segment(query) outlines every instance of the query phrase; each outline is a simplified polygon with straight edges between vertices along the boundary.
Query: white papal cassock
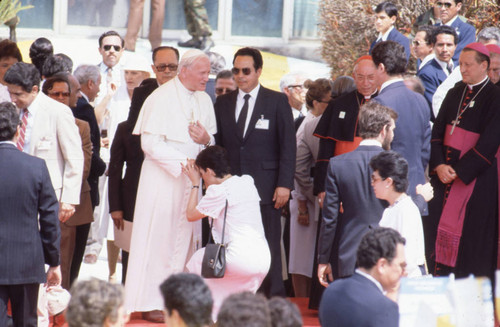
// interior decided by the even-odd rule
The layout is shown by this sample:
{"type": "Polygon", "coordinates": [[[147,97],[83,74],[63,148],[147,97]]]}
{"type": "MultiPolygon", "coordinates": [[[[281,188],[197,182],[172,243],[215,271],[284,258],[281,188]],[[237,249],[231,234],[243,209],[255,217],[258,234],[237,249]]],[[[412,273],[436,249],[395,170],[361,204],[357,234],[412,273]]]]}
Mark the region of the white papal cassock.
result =
{"type": "Polygon", "coordinates": [[[177,77],[155,90],[145,101],[133,132],[141,135],[141,142],[145,157],[141,171],[136,202],[125,292],[126,296],[125,305],[128,312],[141,311],[162,310],[164,305],[158,286],[171,274],[184,271],[186,263],[192,254],[201,244],[200,221],[193,223],[187,221],[186,214],[187,203],[191,188],[191,181],[181,173],[181,163],[185,163],[187,158],[194,159],[203,147],[192,140],[188,132],[189,124],[199,121],[211,136],[216,133],[216,121],[211,98],[204,92],[192,92],[185,88],[177,77]]]}

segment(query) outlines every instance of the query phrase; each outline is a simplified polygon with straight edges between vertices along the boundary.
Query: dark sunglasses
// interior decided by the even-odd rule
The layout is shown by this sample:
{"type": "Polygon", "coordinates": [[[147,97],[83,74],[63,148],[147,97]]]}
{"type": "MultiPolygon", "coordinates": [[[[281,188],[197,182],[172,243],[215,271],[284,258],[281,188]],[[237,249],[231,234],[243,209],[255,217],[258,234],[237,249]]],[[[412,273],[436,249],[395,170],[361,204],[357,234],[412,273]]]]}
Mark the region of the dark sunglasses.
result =
{"type": "Polygon", "coordinates": [[[161,64],[157,66],[155,66],[156,68],[159,72],[163,72],[168,68],[169,71],[177,71],[178,67],[178,65],[174,64],[161,64]]]}
{"type": "Polygon", "coordinates": [[[232,91],[233,91],[233,89],[227,88],[216,88],[215,91],[217,95],[220,95],[228,93],[232,91]]]}
{"type": "Polygon", "coordinates": [[[422,41],[414,40],[412,42],[414,46],[420,46],[418,45],[423,44],[423,42],[422,41]]]}
{"type": "Polygon", "coordinates": [[[238,75],[240,73],[240,69],[244,75],[250,75],[252,71],[251,72],[251,68],[243,68],[241,69],[233,67],[231,71],[232,71],[233,75],[238,75]]]}
{"type": "Polygon", "coordinates": [[[70,95],[70,93],[68,92],[49,92],[48,95],[52,97],[69,97],[70,95]]]}
{"type": "Polygon", "coordinates": [[[453,4],[451,3],[447,3],[437,2],[436,5],[438,8],[442,8],[443,6],[447,9],[451,8],[453,4]]]}
{"type": "Polygon", "coordinates": [[[110,51],[112,47],[113,47],[116,52],[119,52],[121,50],[121,46],[115,45],[103,45],[103,49],[106,51],[110,51]]]}

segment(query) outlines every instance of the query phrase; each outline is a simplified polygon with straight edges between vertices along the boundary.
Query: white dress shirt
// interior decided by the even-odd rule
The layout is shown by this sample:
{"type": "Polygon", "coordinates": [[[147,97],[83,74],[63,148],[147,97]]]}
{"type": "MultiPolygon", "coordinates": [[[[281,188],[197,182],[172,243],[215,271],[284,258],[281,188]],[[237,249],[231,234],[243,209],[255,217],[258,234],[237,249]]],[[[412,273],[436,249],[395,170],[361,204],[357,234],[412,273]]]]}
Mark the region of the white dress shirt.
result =
{"type": "Polygon", "coordinates": [[[248,110],[246,118],[244,131],[243,135],[245,135],[246,131],[248,130],[248,126],[254,109],[256,98],[260,89],[260,84],[258,84],[253,90],[248,93],[245,92],[240,89],[239,88],[236,105],[235,116],[236,121],[237,121],[245,101],[244,98],[245,95],[249,93],[250,97],[248,100],[248,110]]]}

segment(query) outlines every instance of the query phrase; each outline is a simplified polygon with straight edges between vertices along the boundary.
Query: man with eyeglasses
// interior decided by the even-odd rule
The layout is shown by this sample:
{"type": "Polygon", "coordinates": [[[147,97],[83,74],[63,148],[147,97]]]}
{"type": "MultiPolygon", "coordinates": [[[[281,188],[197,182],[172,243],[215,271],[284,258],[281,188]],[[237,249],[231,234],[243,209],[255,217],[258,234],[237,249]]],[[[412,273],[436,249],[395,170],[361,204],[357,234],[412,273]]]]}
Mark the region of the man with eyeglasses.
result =
{"type": "Polygon", "coordinates": [[[440,85],[452,72],[454,68],[454,64],[452,59],[457,45],[458,36],[453,28],[445,25],[437,27],[431,37],[431,43],[433,47],[435,56],[432,60],[416,73],[424,85],[425,89],[424,95],[429,104],[432,122],[436,119],[432,110],[432,98],[436,90],[440,85]]]}
{"type": "MultiPolygon", "coordinates": [[[[61,261],[62,287],[69,290],[72,282],[71,278],[71,266],[77,262],[73,262],[75,251],[79,248],[80,255],[79,259],[81,263],[86,242],[86,236],[80,244],[76,244],[76,236],[78,226],[89,224],[93,221],[93,211],[90,193],[90,186],[87,180],[91,168],[92,150],[91,134],[89,124],[83,120],[75,119],[79,132],[82,143],[82,150],[84,154],[84,165],[82,185],[80,196],[80,203],[76,208],[74,215],[68,221],[60,223],[61,235],[61,261]]],[[[72,85],[69,79],[70,74],[64,73],[58,73],[47,79],[43,85],[42,92],[51,98],[69,107],[75,104],[80,92],[79,82],[75,79],[76,84],[72,85]]]]}
{"type": "Polygon", "coordinates": [[[124,49],[124,39],[115,31],[108,31],[99,36],[99,52],[102,57],[102,61],[98,66],[100,70],[101,76],[100,92],[95,100],[96,114],[99,123],[100,125],[110,100],[110,96],[106,97],[110,92],[111,97],[114,92],[124,82],[124,73],[120,62],[124,49]]]}
{"type": "Polygon", "coordinates": [[[307,109],[304,105],[305,101],[305,95],[306,91],[303,86],[305,79],[299,72],[285,74],[280,81],[280,89],[287,97],[292,110],[293,117],[295,122],[299,117],[304,117],[307,113],[307,109]]]}
{"type": "Polygon", "coordinates": [[[217,99],[217,97],[233,91],[237,89],[236,83],[234,79],[233,74],[230,70],[224,70],[219,72],[216,76],[215,83],[215,95],[217,99]]]}
{"type": "Polygon", "coordinates": [[[253,177],[261,199],[261,207],[262,219],[266,237],[271,251],[271,267],[259,290],[267,296],[285,296],[285,292],[282,275],[281,252],[281,209],[288,201],[294,181],[296,148],[295,133],[292,113],[288,100],[284,94],[270,90],[260,85],[259,78],[262,72],[263,60],[260,51],[254,48],[245,47],[238,50],[234,55],[232,72],[239,90],[218,97],[215,106],[217,121],[217,131],[216,138],[217,144],[223,146],[227,151],[232,174],[237,175],[247,174],[253,177]]]}
{"type": "Polygon", "coordinates": [[[431,43],[431,37],[435,27],[428,25],[421,25],[418,29],[412,42],[412,46],[411,48],[412,54],[417,60],[417,72],[429,62],[434,58],[434,54],[433,47],[431,43]]]}
{"type": "Polygon", "coordinates": [[[462,21],[458,15],[461,9],[463,4],[463,0],[437,0],[435,3],[435,7],[439,8],[439,12],[441,23],[436,26],[445,25],[454,28],[458,36],[458,40],[453,59],[455,65],[458,65],[458,59],[462,50],[466,45],[475,41],[475,36],[476,32],[475,28],[471,25],[462,21]]]}

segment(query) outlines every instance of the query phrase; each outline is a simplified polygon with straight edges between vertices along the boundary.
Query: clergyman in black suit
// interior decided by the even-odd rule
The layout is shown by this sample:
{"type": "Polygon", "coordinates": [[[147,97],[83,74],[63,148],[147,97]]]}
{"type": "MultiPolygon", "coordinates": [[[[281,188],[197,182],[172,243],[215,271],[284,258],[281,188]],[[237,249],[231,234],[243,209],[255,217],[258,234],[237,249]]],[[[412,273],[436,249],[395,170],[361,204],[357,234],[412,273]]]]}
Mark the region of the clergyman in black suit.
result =
{"type": "Polygon", "coordinates": [[[17,138],[21,130],[19,114],[13,103],[3,101],[0,105],[0,178],[2,186],[0,190],[0,256],[0,326],[7,326],[7,304],[10,299],[12,310],[14,326],[37,326],[37,304],[39,285],[46,282],[50,286],[60,285],[61,280],[60,261],[60,235],[58,213],[59,205],[45,161],[19,151],[16,146],[17,138]],[[50,268],[46,274],[44,264],[48,264],[50,268]]]}
{"type": "MultiPolygon", "coordinates": [[[[111,147],[109,168],[108,175],[108,198],[110,214],[116,226],[123,230],[124,226],[123,220],[132,222],[139,179],[144,156],[141,146],[141,136],[132,134],[135,125],[140,111],[146,98],[156,89],[176,76],[179,59],[179,53],[177,49],[169,46],[162,46],[153,50],[153,63],[152,68],[156,75],[156,78],[149,78],[143,81],[140,86],[134,89],[127,121],[118,124],[111,147]],[[126,163],[125,175],[123,175],[123,170],[126,163]]],[[[122,250],[122,283],[125,283],[129,252],[122,250]]]]}
{"type": "MultiPolygon", "coordinates": [[[[74,76],[80,84],[82,96],[78,98],[76,106],[71,108],[73,115],[77,118],[85,121],[89,124],[90,128],[92,147],[92,155],[90,172],[87,181],[91,189],[90,194],[92,205],[92,211],[99,203],[99,177],[103,175],[106,169],[106,163],[100,158],[100,149],[101,143],[100,132],[93,106],[89,103],[94,101],[99,91],[101,80],[100,72],[98,67],[94,65],[81,65],[74,71],[74,76]]],[[[70,273],[70,286],[78,276],[86,245],[91,223],[76,226],[75,246],[70,273]]]]}
{"type": "Polygon", "coordinates": [[[363,140],[355,150],[332,158],[329,163],[325,185],[325,196],[322,214],[322,222],[320,230],[318,245],[318,277],[322,285],[326,287],[329,281],[350,276],[354,273],[356,262],[356,251],[363,235],[372,228],[377,227],[384,209],[384,203],[376,197],[371,186],[371,177],[372,171],[369,164],[371,158],[384,150],[389,150],[393,138],[397,113],[391,109],[371,100],[360,108],[358,127],[360,136],[363,140]]]}
{"type": "Polygon", "coordinates": [[[240,48],[234,56],[233,65],[233,72],[238,90],[229,93],[218,97],[215,104],[215,109],[217,125],[216,143],[227,149],[229,158],[232,174],[237,175],[247,174],[253,177],[261,199],[261,210],[264,229],[271,253],[271,268],[259,290],[267,296],[285,296],[282,274],[281,253],[280,243],[281,235],[280,208],[284,206],[288,200],[293,186],[296,150],[295,131],[291,109],[287,98],[284,94],[267,89],[259,84],[259,80],[262,70],[263,62],[261,54],[256,48],[240,48]]]}
{"type": "Polygon", "coordinates": [[[326,289],[321,300],[319,311],[319,319],[322,326],[337,327],[356,327],[360,326],[383,327],[394,327],[399,326],[399,312],[394,290],[398,288],[401,277],[406,276],[405,244],[405,240],[395,229],[379,227],[367,232],[360,242],[356,255],[358,264],[358,268],[351,277],[335,281],[326,289]]]}

